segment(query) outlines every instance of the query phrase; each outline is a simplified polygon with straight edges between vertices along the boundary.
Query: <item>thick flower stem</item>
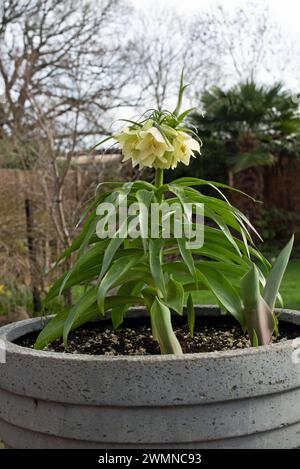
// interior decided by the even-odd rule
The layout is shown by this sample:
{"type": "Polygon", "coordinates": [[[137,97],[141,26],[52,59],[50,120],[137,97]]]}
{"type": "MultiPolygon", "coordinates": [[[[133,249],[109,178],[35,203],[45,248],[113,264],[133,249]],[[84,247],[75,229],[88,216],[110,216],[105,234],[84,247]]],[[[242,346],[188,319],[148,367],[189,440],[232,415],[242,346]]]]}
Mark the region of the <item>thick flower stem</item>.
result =
{"type": "MultiPolygon", "coordinates": [[[[155,178],[155,187],[159,189],[163,184],[163,169],[158,168],[156,169],[155,178]]],[[[164,194],[161,194],[159,198],[158,196],[158,203],[161,203],[162,201],[162,195],[164,194]]]]}
{"type": "Polygon", "coordinates": [[[163,169],[157,168],[155,174],[155,185],[158,189],[159,188],[163,185],[163,169]]]}

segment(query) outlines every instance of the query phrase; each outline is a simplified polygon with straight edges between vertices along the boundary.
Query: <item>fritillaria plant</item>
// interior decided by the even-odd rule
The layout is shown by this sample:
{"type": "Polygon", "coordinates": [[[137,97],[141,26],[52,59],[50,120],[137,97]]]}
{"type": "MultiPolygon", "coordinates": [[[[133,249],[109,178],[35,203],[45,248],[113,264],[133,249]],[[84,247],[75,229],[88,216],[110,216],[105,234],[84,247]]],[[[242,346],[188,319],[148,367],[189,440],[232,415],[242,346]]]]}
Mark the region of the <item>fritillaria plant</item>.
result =
{"type": "Polygon", "coordinates": [[[176,168],[179,163],[189,165],[191,157],[200,157],[201,141],[195,133],[184,125],[184,121],[191,110],[180,112],[185,87],[181,78],[178,103],[174,111],[154,110],[148,111],[139,120],[127,121],[123,129],[110,138],[120,145],[125,161],[131,159],[133,166],[155,168],[155,178],[152,183],[143,180],[127,183],[105,183],[106,191],[101,184],[93,201],[83,214],[81,232],[59,259],[59,263],[71,257],[76,257],[71,269],[58,279],[49,292],[46,301],[47,305],[57,296],[76,286],[80,286],[82,290],[80,298],[70,309],[58,314],[50,320],[37,339],[35,347],[40,349],[61,336],[67,348],[69,332],[87,322],[99,317],[110,317],[115,330],[120,328],[129,309],[134,306],[141,306],[149,312],[153,336],[158,342],[162,354],[182,354],[182,349],[172,327],[172,315],[185,315],[192,336],[195,320],[193,293],[206,289],[213,294],[222,311],[232,314],[248,334],[253,345],[269,343],[277,325],[274,308],[280,282],[291,248],[291,242],[271,271],[269,263],[254,246],[251,233],[256,231],[243,213],[233,206],[223,194],[222,189],[231,189],[226,185],[195,178],[181,178],[165,184],[163,177],[164,170],[176,168]],[[155,235],[150,227],[153,216],[152,206],[163,207],[155,221],[155,235]],[[203,235],[201,243],[190,243],[192,234],[199,226],[203,235]],[[115,230],[108,229],[103,237],[103,227],[111,222],[112,213],[108,208],[106,213],[103,207],[112,207],[115,211],[112,224],[115,230]],[[120,208],[125,199],[134,210],[120,217],[120,208]],[[202,189],[208,186],[216,191],[216,197],[206,195],[202,189]],[[203,207],[203,217],[199,220],[195,216],[198,206],[203,207]],[[173,219],[170,229],[165,230],[165,221],[173,219]],[[133,225],[140,236],[130,236],[133,225]],[[182,209],[181,216],[177,216],[178,207],[182,209]],[[142,206],[144,210],[135,209],[142,206]]]}

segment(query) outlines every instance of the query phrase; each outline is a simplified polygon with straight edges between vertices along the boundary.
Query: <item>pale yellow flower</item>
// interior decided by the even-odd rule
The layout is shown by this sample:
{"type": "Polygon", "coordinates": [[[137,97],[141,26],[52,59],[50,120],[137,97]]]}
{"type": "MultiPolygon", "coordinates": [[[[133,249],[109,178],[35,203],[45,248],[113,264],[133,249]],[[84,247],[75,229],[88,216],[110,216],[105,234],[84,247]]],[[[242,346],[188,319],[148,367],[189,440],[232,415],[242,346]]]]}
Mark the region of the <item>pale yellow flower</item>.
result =
{"type": "Polygon", "coordinates": [[[134,130],[130,129],[127,127],[122,130],[122,132],[114,134],[114,139],[119,143],[123,153],[124,157],[123,161],[128,161],[126,160],[136,157],[139,152],[140,151],[136,150],[136,146],[139,142],[139,139],[138,130],[134,130]]]}
{"type": "Polygon", "coordinates": [[[150,127],[149,129],[140,131],[139,136],[140,140],[136,147],[140,152],[137,158],[133,158],[134,162],[142,167],[166,168],[168,165],[168,160],[165,156],[166,152],[169,152],[173,150],[173,147],[167,143],[160,131],[154,127],[150,127]]]}
{"type": "Polygon", "coordinates": [[[179,162],[183,162],[187,166],[195,151],[200,153],[200,146],[198,142],[192,138],[185,132],[179,131],[165,125],[162,126],[163,135],[158,128],[153,125],[153,121],[149,120],[142,127],[134,129],[127,127],[121,132],[114,135],[115,140],[117,140],[121,147],[124,156],[123,161],[132,160],[133,166],[139,165],[140,168],[147,167],[165,169],[176,168],[179,162]]]}
{"type": "Polygon", "coordinates": [[[201,154],[200,150],[200,146],[199,142],[192,138],[191,136],[184,132],[179,131],[174,139],[172,143],[174,148],[174,151],[171,156],[172,156],[171,168],[173,169],[177,167],[178,163],[181,162],[187,166],[189,165],[190,161],[190,156],[195,157],[195,152],[201,154]]]}
{"type": "Polygon", "coordinates": [[[6,289],[5,285],[1,284],[0,285],[0,295],[1,295],[5,294],[6,290],[6,289]]]}

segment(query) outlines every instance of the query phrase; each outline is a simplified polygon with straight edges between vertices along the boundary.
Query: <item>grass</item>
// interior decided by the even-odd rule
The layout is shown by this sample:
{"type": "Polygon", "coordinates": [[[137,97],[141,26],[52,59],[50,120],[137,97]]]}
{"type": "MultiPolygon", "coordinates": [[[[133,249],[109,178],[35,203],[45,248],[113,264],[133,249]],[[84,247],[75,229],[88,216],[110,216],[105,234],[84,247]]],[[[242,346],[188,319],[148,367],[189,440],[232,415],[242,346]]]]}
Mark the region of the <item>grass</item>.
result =
{"type": "Polygon", "coordinates": [[[289,263],[282,285],[281,292],[284,302],[284,307],[291,309],[296,309],[300,310],[300,260],[293,260],[289,263]]]}
{"type": "MultiPolygon", "coordinates": [[[[284,307],[290,309],[296,309],[300,310],[300,259],[290,261],[285,275],[282,284],[280,291],[282,295],[284,303],[284,307]]],[[[204,292],[199,292],[193,295],[195,303],[202,304],[215,304],[216,302],[212,294],[206,291],[202,291],[204,292]]]]}

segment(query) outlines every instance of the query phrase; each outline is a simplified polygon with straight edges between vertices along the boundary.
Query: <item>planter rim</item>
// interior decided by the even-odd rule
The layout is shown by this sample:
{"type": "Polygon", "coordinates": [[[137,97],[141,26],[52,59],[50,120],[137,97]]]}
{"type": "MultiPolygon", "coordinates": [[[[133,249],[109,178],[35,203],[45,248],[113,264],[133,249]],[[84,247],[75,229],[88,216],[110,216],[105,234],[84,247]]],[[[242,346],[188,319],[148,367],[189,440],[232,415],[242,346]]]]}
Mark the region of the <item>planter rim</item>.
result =
{"type": "MultiPolygon", "coordinates": [[[[297,348],[300,344],[300,337],[269,345],[224,351],[220,351],[193,353],[189,353],[181,355],[170,354],[168,355],[120,355],[116,356],[77,354],[58,352],[53,352],[41,350],[37,350],[15,344],[13,341],[31,332],[41,330],[45,317],[32,318],[10,324],[0,327],[0,341],[4,342],[7,352],[29,357],[36,358],[40,357],[59,360],[60,359],[67,360],[71,362],[93,361],[98,362],[147,362],[147,363],[179,361],[185,360],[190,361],[211,358],[219,359],[230,358],[266,353],[272,351],[280,351],[297,348]]],[[[287,309],[276,309],[275,311],[280,313],[280,321],[284,322],[293,323],[300,326],[300,311],[287,309]]],[[[218,306],[212,305],[198,305],[194,308],[201,312],[201,308],[205,309],[202,316],[209,316],[209,310],[215,315],[219,316],[219,310],[218,306]]]]}
{"type": "MultiPolygon", "coordinates": [[[[30,332],[40,330],[44,321],[39,318],[13,324],[0,329],[0,347],[6,349],[6,364],[0,365],[0,400],[5,401],[9,393],[16,395],[31,406],[35,405],[34,399],[43,406],[50,401],[62,405],[78,405],[86,407],[115,408],[167,407],[181,406],[183,402],[188,406],[212,404],[218,402],[226,402],[272,395],[283,391],[286,398],[300,389],[300,362],[293,360],[294,352],[298,353],[300,338],[262,347],[217,352],[177,355],[119,356],[98,356],[38,351],[11,343],[16,339],[30,332]]],[[[300,326],[300,313],[286,311],[281,314],[281,320],[300,326]]],[[[219,308],[202,306],[196,309],[196,315],[220,315],[219,308]]],[[[130,309],[128,316],[147,315],[145,309],[130,309]]]]}

